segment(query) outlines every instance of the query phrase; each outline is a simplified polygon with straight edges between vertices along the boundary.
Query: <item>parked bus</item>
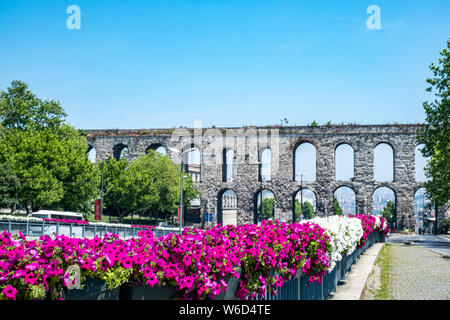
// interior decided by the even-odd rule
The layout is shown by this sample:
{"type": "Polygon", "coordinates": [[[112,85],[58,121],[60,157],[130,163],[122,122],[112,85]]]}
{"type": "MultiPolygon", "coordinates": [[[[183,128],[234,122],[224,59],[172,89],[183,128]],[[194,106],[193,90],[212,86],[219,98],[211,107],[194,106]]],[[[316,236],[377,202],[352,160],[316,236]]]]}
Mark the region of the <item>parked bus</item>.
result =
{"type": "Polygon", "coordinates": [[[39,211],[29,214],[28,217],[55,219],[60,219],[79,220],[83,220],[83,216],[82,213],[72,212],[55,211],[49,210],[39,210],[39,211]]]}

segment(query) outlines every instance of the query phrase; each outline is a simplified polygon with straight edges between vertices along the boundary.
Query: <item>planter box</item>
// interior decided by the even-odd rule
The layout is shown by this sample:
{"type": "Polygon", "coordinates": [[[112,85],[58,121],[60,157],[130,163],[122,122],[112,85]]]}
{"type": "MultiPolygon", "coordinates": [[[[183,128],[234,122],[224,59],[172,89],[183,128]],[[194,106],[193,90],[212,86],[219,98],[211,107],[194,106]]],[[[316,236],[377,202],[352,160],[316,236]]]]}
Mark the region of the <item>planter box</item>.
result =
{"type": "Polygon", "coordinates": [[[126,283],[120,287],[120,291],[119,298],[121,300],[171,300],[176,296],[177,292],[175,288],[168,286],[158,286],[152,287],[148,285],[140,285],[132,283],[126,283]]]}
{"type": "Polygon", "coordinates": [[[240,300],[235,296],[240,280],[241,275],[242,277],[241,267],[238,271],[240,276],[239,279],[231,276],[226,280],[228,285],[227,290],[221,293],[212,300],[240,300]]]}
{"type": "Polygon", "coordinates": [[[342,262],[343,260],[337,262],[335,268],[336,272],[335,283],[335,287],[337,287],[337,286],[341,280],[343,275],[342,266],[342,262]]]}
{"type": "Polygon", "coordinates": [[[309,278],[309,276],[305,276],[305,275],[300,278],[300,287],[301,285],[300,294],[300,300],[324,300],[323,291],[323,280],[321,284],[316,282],[307,285],[309,278]]]}
{"type": "Polygon", "coordinates": [[[301,279],[304,275],[300,268],[296,273],[293,278],[283,283],[283,287],[279,288],[277,294],[273,296],[268,295],[267,300],[300,300],[301,294],[301,279]]]}
{"type": "MultiPolygon", "coordinates": [[[[165,285],[166,286],[157,286],[153,287],[146,285],[140,285],[133,283],[128,283],[121,286],[120,291],[120,300],[171,300],[177,297],[178,291],[173,287],[165,285]]],[[[230,276],[227,281],[228,285],[227,290],[223,292],[214,298],[214,300],[233,300],[237,299],[235,296],[236,291],[237,291],[240,279],[235,278],[230,276]]],[[[239,274],[241,275],[241,270],[238,270],[239,274]]]]}
{"type": "Polygon", "coordinates": [[[284,282],[281,288],[278,288],[277,294],[273,295],[270,293],[266,292],[264,297],[257,296],[251,300],[260,300],[258,301],[265,300],[300,300],[301,278],[304,276],[300,268],[296,273],[293,278],[289,280],[284,282]]]}
{"type": "Polygon", "coordinates": [[[350,272],[352,266],[355,253],[354,251],[352,254],[346,256],[345,259],[345,272],[350,272]]]}
{"type": "Polygon", "coordinates": [[[337,263],[336,265],[331,272],[326,272],[323,278],[323,298],[326,299],[330,296],[331,292],[336,292],[337,278],[337,263]]]}
{"type": "Polygon", "coordinates": [[[340,270],[341,272],[339,279],[339,282],[344,281],[345,281],[346,278],[345,275],[347,271],[347,255],[345,255],[340,262],[341,264],[340,270]]]}
{"type": "Polygon", "coordinates": [[[64,299],[67,300],[119,300],[119,288],[111,290],[107,290],[105,282],[96,278],[89,278],[85,281],[83,289],[72,289],[64,291],[64,299]]]}

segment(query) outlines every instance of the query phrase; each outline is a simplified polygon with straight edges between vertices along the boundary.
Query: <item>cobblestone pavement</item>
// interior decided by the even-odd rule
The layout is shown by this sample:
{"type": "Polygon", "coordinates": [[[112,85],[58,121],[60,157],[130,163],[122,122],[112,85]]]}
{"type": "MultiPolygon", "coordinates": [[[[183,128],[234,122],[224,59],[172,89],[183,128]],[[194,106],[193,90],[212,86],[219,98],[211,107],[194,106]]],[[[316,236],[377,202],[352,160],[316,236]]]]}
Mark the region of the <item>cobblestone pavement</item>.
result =
{"type": "Polygon", "coordinates": [[[392,290],[391,295],[393,300],[450,300],[450,259],[442,257],[440,254],[421,247],[396,243],[392,243],[392,268],[391,272],[392,276],[392,290]]]}

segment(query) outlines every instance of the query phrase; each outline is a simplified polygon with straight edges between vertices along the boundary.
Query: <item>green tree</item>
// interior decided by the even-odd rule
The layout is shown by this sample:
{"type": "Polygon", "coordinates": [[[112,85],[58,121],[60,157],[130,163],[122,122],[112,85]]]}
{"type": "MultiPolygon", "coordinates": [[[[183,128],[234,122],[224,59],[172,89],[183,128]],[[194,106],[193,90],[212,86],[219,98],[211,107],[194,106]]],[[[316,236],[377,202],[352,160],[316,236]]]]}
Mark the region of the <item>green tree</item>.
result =
{"type": "MultiPolygon", "coordinates": [[[[150,150],[147,154],[131,162],[124,159],[118,161],[111,158],[107,159],[104,163],[104,184],[105,188],[104,203],[107,212],[112,215],[118,216],[120,221],[126,216],[132,213],[142,213],[150,215],[170,215],[174,214],[179,203],[180,195],[180,167],[172,163],[169,157],[162,155],[154,150],[150,150]]],[[[193,183],[191,177],[185,173],[183,180],[183,206],[187,208],[190,206],[190,202],[198,196],[198,191],[193,187],[193,183]]]]}
{"type": "Polygon", "coordinates": [[[19,181],[17,177],[13,174],[10,167],[6,165],[0,164],[0,208],[10,208],[17,203],[17,193],[19,185],[19,181]]]}
{"type": "Polygon", "coordinates": [[[273,219],[274,217],[274,198],[270,197],[267,197],[263,199],[262,204],[262,214],[261,211],[261,207],[259,203],[257,210],[257,213],[258,221],[273,219]]]}
{"type": "Polygon", "coordinates": [[[333,209],[334,215],[343,215],[343,211],[337,199],[334,196],[333,201],[333,209]]]}
{"type": "Polygon", "coordinates": [[[12,171],[18,178],[20,182],[18,190],[18,199],[20,203],[29,207],[34,211],[44,208],[51,209],[60,209],[76,211],[80,203],[93,198],[97,193],[98,170],[95,164],[91,163],[86,152],[87,148],[87,143],[85,138],[79,135],[78,131],[66,124],[57,129],[51,129],[45,128],[41,130],[29,129],[24,131],[16,128],[11,128],[5,131],[0,142],[0,162],[10,166],[12,171]]]}
{"type": "Polygon", "coordinates": [[[311,203],[307,201],[303,203],[302,209],[300,203],[297,198],[295,201],[295,215],[296,221],[300,221],[299,220],[303,212],[303,217],[306,219],[311,219],[315,217],[316,215],[314,211],[314,209],[311,203]]]}
{"type": "Polygon", "coordinates": [[[133,207],[129,198],[128,199],[126,170],[129,164],[129,162],[125,159],[116,160],[111,157],[98,164],[103,167],[104,191],[103,199],[104,213],[108,215],[119,217],[119,220],[122,221],[124,217],[130,213],[129,209],[133,207]]]}
{"type": "Polygon", "coordinates": [[[446,205],[450,200],[450,125],[449,127],[450,116],[450,38],[447,42],[447,48],[440,52],[441,56],[438,66],[432,63],[430,68],[433,73],[433,77],[426,80],[431,86],[426,90],[435,94],[436,99],[432,102],[426,102],[423,104],[426,114],[426,122],[422,130],[419,135],[419,141],[425,145],[422,151],[423,155],[430,158],[430,159],[425,169],[426,175],[429,179],[425,184],[427,198],[437,202],[441,205],[446,205]]]}
{"type": "Polygon", "coordinates": [[[22,130],[35,129],[40,130],[45,128],[54,129],[58,128],[64,122],[64,118],[67,116],[59,102],[52,100],[43,100],[39,98],[29,90],[27,84],[21,81],[12,81],[11,85],[4,91],[0,91],[0,122],[5,129],[9,129],[14,128],[22,130]]]}
{"type": "Polygon", "coordinates": [[[395,203],[392,201],[387,201],[387,203],[386,205],[381,212],[381,216],[386,220],[387,220],[388,224],[392,226],[394,224],[395,218],[395,210],[396,212],[395,203]]]}
{"type": "Polygon", "coordinates": [[[88,203],[97,195],[99,175],[96,165],[90,162],[86,153],[88,147],[86,138],[74,128],[63,123],[66,115],[59,102],[52,100],[42,100],[30,91],[26,83],[19,81],[13,81],[6,91],[0,91],[0,122],[2,129],[0,133],[3,138],[0,142],[0,163],[7,163],[20,182],[18,193],[18,200],[29,209],[36,210],[41,208],[76,211],[83,211],[88,203]]]}
{"type": "Polygon", "coordinates": [[[64,146],[61,153],[63,157],[61,165],[64,169],[57,177],[58,181],[62,182],[63,190],[63,196],[59,204],[53,208],[58,209],[62,209],[68,211],[74,211],[86,213],[90,213],[91,209],[87,207],[87,203],[92,203],[92,201],[99,193],[100,172],[98,167],[95,163],[91,162],[87,153],[88,147],[87,140],[74,128],[67,125],[62,125],[58,131],[57,135],[60,143],[64,146]]]}

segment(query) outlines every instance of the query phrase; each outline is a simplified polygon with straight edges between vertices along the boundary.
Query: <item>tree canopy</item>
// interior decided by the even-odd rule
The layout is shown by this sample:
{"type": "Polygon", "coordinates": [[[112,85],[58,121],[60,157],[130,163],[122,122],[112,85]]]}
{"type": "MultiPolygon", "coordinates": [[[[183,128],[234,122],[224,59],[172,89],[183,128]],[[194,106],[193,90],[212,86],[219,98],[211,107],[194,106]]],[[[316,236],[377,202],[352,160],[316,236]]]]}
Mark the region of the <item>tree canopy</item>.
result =
{"type": "Polygon", "coordinates": [[[423,104],[426,114],[426,122],[422,131],[419,135],[419,141],[425,145],[422,151],[423,155],[430,158],[425,170],[426,176],[430,179],[424,184],[427,191],[427,198],[433,201],[437,201],[441,205],[446,205],[450,200],[450,125],[449,127],[450,116],[450,40],[447,40],[447,47],[440,53],[441,57],[437,66],[433,62],[430,67],[434,77],[425,80],[430,86],[426,91],[434,93],[436,99],[431,102],[426,102],[423,104]]]}
{"type": "Polygon", "coordinates": [[[9,129],[14,128],[22,130],[34,129],[39,130],[46,128],[54,129],[58,128],[63,123],[66,116],[67,116],[59,102],[52,100],[43,100],[39,98],[28,89],[28,85],[21,81],[13,81],[6,91],[0,91],[0,122],[5,129],[9,129]]]}
{"type": "Polygon", "coordinates": [[[297,222],[303,214],[303,219],[311,219],[315,217],[316,216],[314,210],[313,206],[310,202],[306,201],[305,203],[304,201],[302,207],[299,202],[297,198],[295,201],[295,217],[297,222]]]}
{"type": "Polygon", "coordinates": [[[0,163],[7,164],[20,181],[18,189],[18,201],[24,205],[31,206],[33,212],[41,208],[70,210],[74,211],[78,210],[81,203],[92,198],[97,194],[99,177],[97,167],[88,158],[86,151],[88,146],[85,138],[81,137],[77,130],[67,125],[63,125],[59,128],[54,130],[46,129],[40,130],[30,129],[25,131],[15,128],[10,129],[5,132],[0,140],[0,163]]]}
{"type": "Polygon", "coordinates": [[[263,199],[262,204],[262,214],[261,211],[261,204],[259,203],[257,207],[257,221],[259,222],[265,220],[273,219],[274,217],[274,198],[270,197],[267,197],[263,199]]]}
{"type": "Polygon", "coordinates": [[[10,167],[6,165],[0,163],[0,208],[8,208],[13,206],[17,201],[17,194],[19,185],[19,181],[17,177],[13,174],[10,167]]]}
{"type": "Polygon", "coordinates": [[[37,210],[41,208],[52,209],[60,209],[74,211],[82,210],[86,202],[91,200],[98,194],[98,170],[95,164],[91,163],[86,152],[88,147],[86,138],[76,129],[64,123],[66,114],[58,102],[51,100],[42,100],[30,91],[26,83],[19,81],[13,81],[6,91],[0,91],[0,163],[6,165],[19,182],[17,190],[17,200],[28,209],[37,210]]]}
{"type": "MultiPolygon", "coordinates": [[[[117,160],[110,158],[103,162],[104,169],[104,206],[108,214],[118,216],[120,221],[126,216],[132,213],[138,213],[146,215],[155,215],[159,214],[170,215],[175,214],[180,198],[180,167],[172,163],[169,157],[162,155],[154,150],[150,150],[147,154],[131,162],[125,159],[117,160]]],[[[191,200],[195,199],[198,195],[198,191],[194,189],[192,180],[190,176],[185,174],[183,180],[183,203],[184,207],[189,207],[191,200]]]]}
{"type": "Polygon", "coordinates": [[[334,215],[343,215],[343,211],[337,199],[334,196],[333,201],[333,209],[334,215]]]}
{"type": "Polygon", "coordinates": [[[387,201],[387,203],[386,205],[381,212],[381,216],[385,219],[387,220],[388,224],[392,226],[395,221],[395,211],[396,213],[395,203],[392,201],[387,201]]]}

